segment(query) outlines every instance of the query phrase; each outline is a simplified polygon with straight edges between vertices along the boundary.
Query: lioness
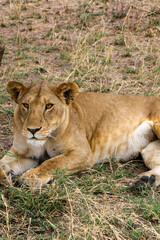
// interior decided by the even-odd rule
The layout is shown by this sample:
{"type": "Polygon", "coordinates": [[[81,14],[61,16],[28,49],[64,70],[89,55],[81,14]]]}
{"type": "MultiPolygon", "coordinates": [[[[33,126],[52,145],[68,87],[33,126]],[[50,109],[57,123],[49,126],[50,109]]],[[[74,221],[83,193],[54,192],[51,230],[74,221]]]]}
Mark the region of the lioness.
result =
{"type": "Polygon", "coordinates": [[[44,81],[32,84],[28,87],[19,82],[12,81],[7,84],[7,90],[13,100],[17,103],[14,114],[14,138],[13,145],[8,154],[3,157],[0,164],[0,183],[11,176],[23,175],[20,178],[21,182],[37,187],[44,185],[54,178],[53,172],[56,168],[67,169],[67,172],[75,172],[89,168],[97,163],[101,163],[109,158],[115,158],[124,162],[133,159],[141,153],[146,166],[152,170],[142,173],[141,178],[142,182],[151,182],[156,178],[156,185],[160,184],[159,178],[160,174],[160,139],[160,106],[160,98],[151,96],[116,95],[108,93],[99,93],[89,92],[79,93],[78,87],[75,83],[71,82],[64,83],[57,86],[52,83],[44,81]]]}

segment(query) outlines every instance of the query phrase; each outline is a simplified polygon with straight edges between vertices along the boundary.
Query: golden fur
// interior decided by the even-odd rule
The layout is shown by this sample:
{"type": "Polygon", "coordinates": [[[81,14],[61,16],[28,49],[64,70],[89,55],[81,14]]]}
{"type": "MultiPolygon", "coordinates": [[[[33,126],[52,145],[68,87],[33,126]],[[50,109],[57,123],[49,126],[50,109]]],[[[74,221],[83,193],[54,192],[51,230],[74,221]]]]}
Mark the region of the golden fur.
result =
{"type": "Polygon", "coordinates": [[[57,168],[65,168],[69,172],[75,172],[92,167],[95,163],[99,163],[114,158],[124,162],[135,158],[141,153],[145,163],[151,170],[142,174],[142,180],[148,181],[153,174],[156,178],[156,184],[159,185],[160,167],[160,142],[158,139],[160,136],[160,99],[152,96],[143,96],[117,95],[102,93],[78,93],[78,86],[74,83],[64,83],[56,86],[52,83],[44,81],[33,84],[28,87],[21,83],[12,81],[7,84],[7,90],[13,100],[17,103],[14,114],[14,138],[13,145],[8,154],[3,157],[0,164],[0,181],[2,182],[9,178],[10,175],[21,175],[20,181],[26,184],[30,184],[35,187],[39,187],[45,184],[54,178],[54,170],[57,168]]]}

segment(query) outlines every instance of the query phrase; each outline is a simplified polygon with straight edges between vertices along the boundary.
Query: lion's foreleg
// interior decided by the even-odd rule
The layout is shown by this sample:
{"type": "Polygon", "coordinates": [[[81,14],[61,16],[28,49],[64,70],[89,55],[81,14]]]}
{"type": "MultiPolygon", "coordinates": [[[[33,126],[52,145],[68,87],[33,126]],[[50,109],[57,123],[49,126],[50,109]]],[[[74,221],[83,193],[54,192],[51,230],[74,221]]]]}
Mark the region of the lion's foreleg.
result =
{"type": "Polygon", "coordinates": [[[74,152],[69,152],[55,157],[47,160],[41,164],[41,165],[36,168],[28,170],[27,172],[22,175],[21,180],[22,183],[35,187],[39,187],[46,184],[47,183],[54,178],[54,172],[57,168],[62,169],[66,169],[66,173],[76,172],[89,168],[93,166],[92,156],[91,153],[86,154],[85,156],[81,156],[80,152],[76,153],[73,151],[74,152]]]}

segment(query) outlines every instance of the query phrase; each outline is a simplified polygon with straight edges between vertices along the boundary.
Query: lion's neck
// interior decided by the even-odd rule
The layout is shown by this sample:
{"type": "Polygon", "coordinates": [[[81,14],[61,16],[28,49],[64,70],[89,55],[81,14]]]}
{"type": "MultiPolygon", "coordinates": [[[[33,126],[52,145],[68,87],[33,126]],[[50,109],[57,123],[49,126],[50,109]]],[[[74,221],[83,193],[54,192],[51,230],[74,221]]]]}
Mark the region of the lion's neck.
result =
{"type": "Polygon", "coordinates": [[[55,141],[61,138],[65,133],[67,128],[68,128],[69,124],[69,108],[65,109],[65,111],[61,120],[58,127],[55,130],[54,126],[52,129],[51,127],[50,133],[48,137],[51,138],[53,139],[51,140],[55,140],[55,141]]]}

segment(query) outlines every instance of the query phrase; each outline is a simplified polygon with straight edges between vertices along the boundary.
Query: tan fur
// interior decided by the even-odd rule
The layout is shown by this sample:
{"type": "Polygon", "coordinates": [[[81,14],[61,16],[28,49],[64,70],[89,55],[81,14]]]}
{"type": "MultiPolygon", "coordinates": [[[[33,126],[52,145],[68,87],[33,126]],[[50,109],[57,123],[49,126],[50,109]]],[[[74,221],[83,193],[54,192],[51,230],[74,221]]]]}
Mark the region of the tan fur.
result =
{"type": "Polygon", "coordinates": [[[159,150],[160,142],[158,139],[154,145],[154,140],[160,137],[160,98],[149,96],[140,96],[118,95],[98,93],[78,93],[78,88],[76,84],[72,83],[63,83],[56,87],[53,83],[45,82],[38,82],[27,87],[23,84],[13,81],[8,83],[7,90],[15,102],[17,103],[14,114],[14,138],[13,145],[10,151],[2,158],[0,166],[0,180],[2,183],[9,173],[16,175],[21,175],[21,181],[26,184],[30,184],[35,187],[39,187],[50,181],[54,176],[54,170],[57,168],[65,168],[69,172],[75,172],[90,168],[96,163],[100,163],[109,159],[115,158],[120,161],[124,162],[134,158],[141,152],[145,161],[147,166],[153,170],[148,172],[149,176],[154,175],[159,179],[160,173],[160,159],[159,150]]]}

